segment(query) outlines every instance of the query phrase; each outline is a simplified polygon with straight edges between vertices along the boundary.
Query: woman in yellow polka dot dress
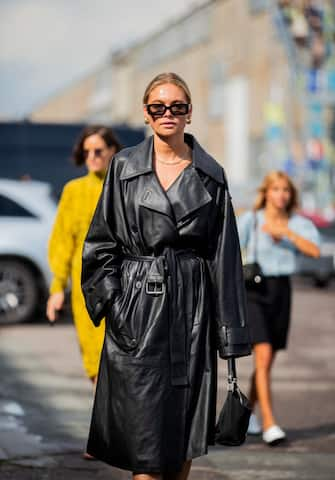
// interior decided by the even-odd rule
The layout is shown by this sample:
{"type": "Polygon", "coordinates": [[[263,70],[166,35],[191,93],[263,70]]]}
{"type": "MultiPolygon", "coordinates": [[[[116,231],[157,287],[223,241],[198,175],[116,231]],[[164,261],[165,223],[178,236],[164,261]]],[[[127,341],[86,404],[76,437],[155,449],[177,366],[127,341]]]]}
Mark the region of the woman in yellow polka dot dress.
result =
{"type": "Polygon", "coordinates": [[[84,366],[87,375],[95,385],[104,335],[104,323],[97,329],[93,324],[88,315],[81,289],[81,269],[82,247],[98,200],[101,192],[106,171],[113,155],[120,150],[120,146],[113,133],[109,128],[98,126],[92,126],[84,129],[74,149],[74,160],[77,166],[85,164],[88,171],[87,175],[71,181],[66,184],[61,196],[55,221],[49,242],[49,262],[53,277],[50,289],[50,294],[47,304],[47,316],[50,322],[54,322],[57,317],[57,312],[62,309],[64,302],[64,291],[71,276],[71,298],[72,310],[84,366]]]}

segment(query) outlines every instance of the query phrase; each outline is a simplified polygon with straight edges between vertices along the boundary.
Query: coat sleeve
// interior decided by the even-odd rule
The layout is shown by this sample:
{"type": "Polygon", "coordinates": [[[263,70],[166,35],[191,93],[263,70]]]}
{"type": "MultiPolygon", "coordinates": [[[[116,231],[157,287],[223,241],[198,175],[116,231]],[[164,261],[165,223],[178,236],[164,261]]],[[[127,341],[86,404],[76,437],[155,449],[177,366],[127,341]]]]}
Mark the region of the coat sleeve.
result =
{"type": "Polygon", "coordinates": [[[83,250],[81,283],[87,309],[94,324],[98,326],[105,315],[105,312],[109,302],[113,301],[121,289],[120,278],[121,247],[116,237],[113,226],[115,222],[113,205],[117,202],[120,195],[119,187],[114,170],[114,161],[112,161],[105,181],[102,193],[99,200],[85,240],[83,250]]]}
{"type": "Polygon", "coordinates": [[[219,230],[217,237],[216,251],[211,261],[209,266],[213,290],[213,301],[215,305],[215,314],[219,356],[222,358],[237,357],[249,355],[251,350],[247,320],[245,290],[239,240],[235,216],[229,192],[227,186],[221,188],[221,195],[218,196],[218,209],[220,217],[219,230]]]}

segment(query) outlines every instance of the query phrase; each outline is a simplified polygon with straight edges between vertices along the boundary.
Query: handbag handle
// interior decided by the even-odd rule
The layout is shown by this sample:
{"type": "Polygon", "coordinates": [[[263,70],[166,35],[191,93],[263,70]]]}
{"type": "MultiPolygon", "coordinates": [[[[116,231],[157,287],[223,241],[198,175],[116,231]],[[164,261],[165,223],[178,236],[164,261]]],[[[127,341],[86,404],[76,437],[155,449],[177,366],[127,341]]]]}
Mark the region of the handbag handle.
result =
{"type": "Polygon", "coordinates": [[[227,361],[228,361],[228,378],[237,378],[236,369],[236,365],[235,358],[233,357],[229,357],[227,361]]]}
{"type": "MultiPolygon", "coordinates": [[[[258,221],[257,216],[257,212],[253,210],[253,220],[252,231],[253,231],[255,236],[255,240],[252,253],[253,253],[253,262],[257,263],[257,251],[258,235],[258,231],[257,227],[258,221]]],[[[250,234],[249,234],[247,242],[247,247],[250,241],[250,234]]]]}
{"type": "Polygon", "coordinates": [[[253,252],[254,262],[257,263],[257,248],[258,238],[258,234],[257,223],[258,225],[257,213],[258,212],[254,211],[253,217],[253,228],[255,236],[255,239],[253,252]]]}
{"type": "Polygon", "coordinates": [[[228,369],[228,390],[235,390],[235,389],[237,386],[237,380],[236,365],[235,358],[231,357],[227,359],[228,369]]]}

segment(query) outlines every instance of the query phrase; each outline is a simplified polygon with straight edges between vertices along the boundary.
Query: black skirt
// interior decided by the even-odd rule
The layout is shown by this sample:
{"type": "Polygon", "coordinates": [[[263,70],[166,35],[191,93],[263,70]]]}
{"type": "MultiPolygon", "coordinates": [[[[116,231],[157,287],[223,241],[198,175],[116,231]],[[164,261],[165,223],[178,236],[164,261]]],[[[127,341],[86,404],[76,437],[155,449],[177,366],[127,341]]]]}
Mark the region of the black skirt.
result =
{"type": "Polygon", "coordinates": [[[291,306],[291,286],[290,277],[286,276],[272,277],[265,277],[263,286],[260,291],[247,291],[247,296],[248,312],[250,336],[252,344],[264,343],[270,343],[275,351],[286,348],[290,322],[291,306]]]}

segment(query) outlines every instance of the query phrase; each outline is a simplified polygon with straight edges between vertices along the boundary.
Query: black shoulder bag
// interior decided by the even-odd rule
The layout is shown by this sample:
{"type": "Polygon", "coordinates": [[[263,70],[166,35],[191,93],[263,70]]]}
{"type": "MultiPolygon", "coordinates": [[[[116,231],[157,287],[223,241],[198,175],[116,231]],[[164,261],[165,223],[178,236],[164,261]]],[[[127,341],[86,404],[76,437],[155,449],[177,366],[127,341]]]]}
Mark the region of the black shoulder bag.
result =
{"type": "Polygon", "coordinates": [[[253,230],[255,234],[254,253],[253,258],[254,256],[254,261],[251,263],[246,263],[243,267],[243,272],[245,284],[246,289],[252,291],[259,290],[263,285],[263,280],[264,280],[262,271],[260,266],[257,260],[257,243],[258,239],[257,220],[257,214],[255,211],[254,215],[254,219],[253,230]]]}
{"type": "Polygon", "coordinates": [[[233,446],[238,446],[245,442],[251,412],[251,408],[248,399],[240,390],[237,383],[236,367],[234,358],[228,358],[228,392],[227,397],[220,413],[216,427],[216,434],[215,436],[216,442],[222,445],[233,446]]]}

